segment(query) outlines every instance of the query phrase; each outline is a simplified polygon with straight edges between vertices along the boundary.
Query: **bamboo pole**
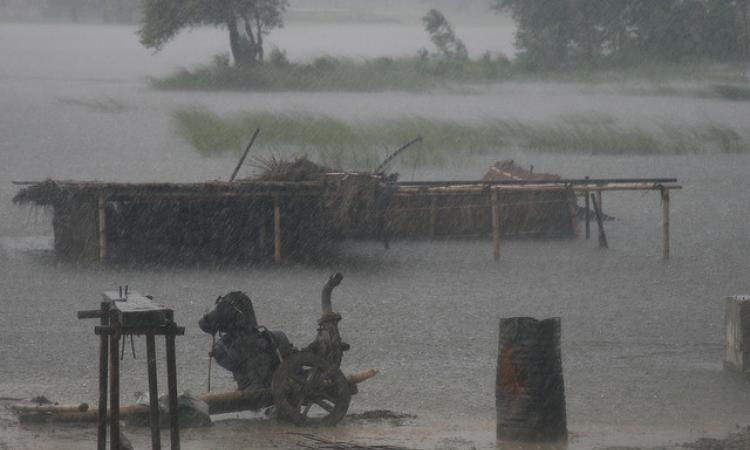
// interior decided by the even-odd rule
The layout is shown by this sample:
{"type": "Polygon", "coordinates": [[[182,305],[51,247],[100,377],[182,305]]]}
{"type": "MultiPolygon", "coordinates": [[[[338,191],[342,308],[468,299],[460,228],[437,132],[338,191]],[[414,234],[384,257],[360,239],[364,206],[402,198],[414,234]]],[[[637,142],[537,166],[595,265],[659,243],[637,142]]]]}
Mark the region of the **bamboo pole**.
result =
{"type": "Polygon", "coordinates": [[[430,216],[430,222],[429,235],[431,240],[435,240],[436,230],[437,208],[437,197],[433,196],[431,197],[430,216]]]}
{"type": "Polygon", "coordinates": [[[662,189],[661,192],[662,216],[662,256],[664,260],[668,260],[670,257],[670,209],[670,195],[668,189],[662,189]]]}
{"type": "Polygon", "coordinates": [[[107,252],[107,230],[106,207],[106,194],[101,193],[98,197],[98,251],[99,262],[102,263],[106,260],[107,252]]]}
{"type": "MultiPolygon", "coordinates": [[[[249,389],[242,390],[219,392],[209,392],[198,395],[197,397],[208,404],[210,414],[217,414],[258,409],[272,404],[273,400],[270,389],[249,389]]],[[[59,411],[51,411],[43,416],[43,420],[55,422],[77,423],[92,422],[97,421],[97,409],[90,409],[86,411],[78,411],[79,405],[58,405],[59,411]]],[[[137,416],[149,416],[149,406],[141,404],[119,406],[119,418],[137,416]]],[[[346,379],[349,384],[355,385],[371,379],[378,374],[378,370],[372,368],[347,375],[346,379]]],[[[33,421],[34,415],[29,415],[24,420],[33,421]]],[[[109,410],[107,416],[108,418],[113,411],[109,410]]]]}
{"type": "Polygon", "coordinates": [[[500,221],[498,201],[498,194],[497,190],[493,190],[491,196],[491,203],[492,225],[493,247],[493,256],[496,262],[500,257],[500,221]]]}
{"type": "MultiPolygon", "coordinates": [[[[589,191],[585,189],[584,193],[585,207],[585,239],[588,240],[590,239],[590,208],[589,191]]],[[[590,178],[586,175],[585,179],[587,180],[590,178]]]]}
{"type": "Polygon", "coordinates": [[[281,262],[281,220],[280,203],[280,199],[278,195],[274,197],[274,260],[277,264],[281,262]]]}
{"type": "Polygon", "coordinates": [[[591,200],[593,204],[596,218],[599,232],[599,248],[608,248],[608,243],[605,232],[603,224],[603,219],[600,207],[598,201],[593,193],[591,195],[591,200]]]}

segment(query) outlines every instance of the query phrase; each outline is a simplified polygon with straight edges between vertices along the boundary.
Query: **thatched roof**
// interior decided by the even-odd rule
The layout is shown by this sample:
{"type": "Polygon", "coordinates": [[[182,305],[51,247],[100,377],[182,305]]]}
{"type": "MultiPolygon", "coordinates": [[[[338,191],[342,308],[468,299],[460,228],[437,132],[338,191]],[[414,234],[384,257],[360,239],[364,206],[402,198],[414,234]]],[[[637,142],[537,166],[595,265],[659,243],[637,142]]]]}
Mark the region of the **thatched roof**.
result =
{"type": "Polygon", "coordinates": [[[180,198],[203,197],[262,196],[269,196],[279,194],[319,194],[321,190],[321,182],[292,182],[247,180],[231,182],[213,181],[194,183],[120,183],[93,181],[48,180],[40,182],[23,182],[24,188],[19,191],[13,199],[14,203],[21,204],[53,205],[64,200],[79,197],[94,197],[102,193],[110,200],[138,198],[180,198]]]}

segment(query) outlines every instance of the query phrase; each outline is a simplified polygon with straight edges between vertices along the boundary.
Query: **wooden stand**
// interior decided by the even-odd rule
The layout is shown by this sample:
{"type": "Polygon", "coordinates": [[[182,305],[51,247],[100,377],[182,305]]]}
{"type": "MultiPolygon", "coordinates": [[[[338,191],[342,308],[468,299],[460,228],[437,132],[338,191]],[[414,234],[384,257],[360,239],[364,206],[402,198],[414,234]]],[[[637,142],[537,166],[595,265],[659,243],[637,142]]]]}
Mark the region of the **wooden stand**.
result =
{"type": "Polygon", "coordinates": [[[119,353],[120,340],[124,335],[146,335],[147,364],[149,387],[149,406],[152,449],[161,450],[155,343],[154,335],[165,335],[166,346],[170,423],[171,450],[180,449],[177,404],[177,390],[175,352],[175,336],[184,334],[185,329],[176,325],[173,320],[173,311],[156,304],[148,298],[134,292],[130,294],[121,288],[119,292],[107,292],[103,294],[104,299],[99,310],[78,311],[78,319],[101,318],[100,326],[95,326],[95,334],[100,335],[100,364],[97,450],[105,450],[106,444],[108,411],[107,406],[107,392],[109,387],[109,410],[110,450],[120,450],[119,353]]]}

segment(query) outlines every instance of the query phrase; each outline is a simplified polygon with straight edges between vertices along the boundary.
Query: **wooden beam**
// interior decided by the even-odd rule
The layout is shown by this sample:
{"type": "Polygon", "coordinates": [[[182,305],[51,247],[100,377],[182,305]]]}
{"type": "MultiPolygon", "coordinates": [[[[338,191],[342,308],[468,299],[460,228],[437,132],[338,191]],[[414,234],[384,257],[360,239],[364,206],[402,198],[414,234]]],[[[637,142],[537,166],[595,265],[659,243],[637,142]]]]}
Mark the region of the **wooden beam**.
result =
{"type": "Polygon", "coordinates": [[[274,260],[277,264],[281,262],[281,232],[282,234],[281,225],[281,221],[280,200],[279,196],[275,196],[274,199],[274,260]]]}
{"type": "Polygon", "coordinates": [[[493,190],[491,194],[491,205],[492,225],[493,247],[493,256],[496,262],[500,257],[500,217],[498,201],[498,194],[497,190],[493,190]]]}
{"type": "Polygon", "coordinates": [[[670,197],[669,190],[663,189],[661,192],[662,218],[662,258],[667,261],[670,257],[670,197]]]}
{"type": "Polygon", "coordinates": [[[107,228],[106,205],[106,195],[102,193],[98,195],[98,258],[100,263],[105,262],[107,255],[107,228]]]}

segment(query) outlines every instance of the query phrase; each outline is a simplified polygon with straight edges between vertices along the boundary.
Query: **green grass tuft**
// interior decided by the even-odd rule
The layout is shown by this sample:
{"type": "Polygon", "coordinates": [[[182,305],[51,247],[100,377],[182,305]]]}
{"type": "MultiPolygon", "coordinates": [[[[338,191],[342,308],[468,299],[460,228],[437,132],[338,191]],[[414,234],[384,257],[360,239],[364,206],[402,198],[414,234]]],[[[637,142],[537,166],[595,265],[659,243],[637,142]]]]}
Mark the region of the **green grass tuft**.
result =
{"type": "Polygon", "coordinates": [[[423,143],[403,155],[402,163],[408,166],[440,165],[469,156],[492,154],[506,148],[523,148],[537,151],[602,155],[650,155],[704,153],[745,153],[750,149],[748,133],[718,124],[687,126],[664,124],[650,128],[619,125],[613,117],[606,115],[564,115],[554,121],[542,123],[505,120],[489,120],[478,123],[471,123],[415,117],[348,122],[320,114],[302,113],[245,113],[222,118],[207,110],[193,108],[175,112],[178,134],[204,156],[220,155],[229,152],[240,153],[252,130],[261,128],[257,151],[270,150],[277,153],[291,155],[307,155],[329,166],[370,170],[392,150],[417,136],[423,136],[423,143]]]}

